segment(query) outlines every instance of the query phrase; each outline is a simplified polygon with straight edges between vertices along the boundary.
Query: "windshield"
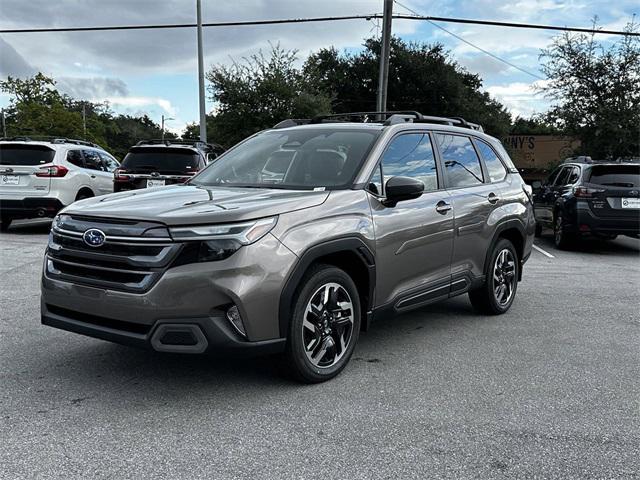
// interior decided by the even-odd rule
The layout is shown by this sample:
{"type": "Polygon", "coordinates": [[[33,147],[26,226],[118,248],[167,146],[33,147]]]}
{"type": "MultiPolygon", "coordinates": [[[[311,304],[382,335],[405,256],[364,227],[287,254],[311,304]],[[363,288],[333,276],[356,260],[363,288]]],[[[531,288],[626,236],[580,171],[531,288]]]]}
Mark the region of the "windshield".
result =
{"type": "Polygon", "coordinates": [[[45,146],[37,145],[9,144],[0,144],[0,165],[27,166],[35,166],[49,163],[54,159],[55,151],[45,146]]]}
{"type": "Polygon", "coordinates": [[[141,148],[132,148],[123,160],[121,167],[125,170],[132,172],[151,172],[155,171],[163,173],[183,173],[196,172],[198,169],[198,164],[199,156],[191,150],[178,148],[157,148],[143,147],[141,148]]]}
{"type": "Polygon", "coordinates": [[[640,187],[640,165],[602,165],[600,166],[593,166],[591,169],[591,174],[589,179],[589,183],[609,186],[632,187],[640,187]]]}
{"type": "Polygon", "coordinates": [[[338,188],[350,186],[359,168],[379,134],[379,130],[363,131],[333,128],[307,128],[279,131],[267,131],[250,138],[223,155],[190,182],[197,185],[216,185],[300,189],[329,188],[338,188]]]}

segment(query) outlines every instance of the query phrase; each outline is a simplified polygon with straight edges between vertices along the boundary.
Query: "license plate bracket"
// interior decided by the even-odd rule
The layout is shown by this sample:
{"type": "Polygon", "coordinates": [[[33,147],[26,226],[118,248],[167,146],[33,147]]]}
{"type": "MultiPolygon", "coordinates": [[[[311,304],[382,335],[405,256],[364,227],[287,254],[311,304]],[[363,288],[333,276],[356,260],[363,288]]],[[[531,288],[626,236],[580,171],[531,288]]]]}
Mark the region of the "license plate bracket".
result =
{"type": "Polygon", "coordinates": [[[6,175],[2,174],[4,175],[0,175],[0,185],[19,185],[20,181],[20,177],[17,175],[6,175]]]}
{"type": "Polygon", "coordinates": [[[156,187],[161,186],[165,186],[167,182],[163,179],[147,179],[146,186],[148,188],[156,187]]]}
{"type": "Polygon", "coordinates": [[[621,198],[621,208],[626,209],[640,209],[640,198],[621,198]]]}

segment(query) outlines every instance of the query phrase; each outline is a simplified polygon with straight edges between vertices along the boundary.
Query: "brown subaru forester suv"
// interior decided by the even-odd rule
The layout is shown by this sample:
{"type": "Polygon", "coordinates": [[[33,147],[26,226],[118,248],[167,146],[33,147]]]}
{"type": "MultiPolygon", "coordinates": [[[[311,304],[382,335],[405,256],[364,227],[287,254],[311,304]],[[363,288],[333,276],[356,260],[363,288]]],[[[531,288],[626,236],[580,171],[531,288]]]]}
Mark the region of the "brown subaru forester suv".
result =
{"type": "Polygon", "coordinates": [[[416,112],[376,112],[323,116],[308,120],[287,120],[236,145],[185,184],[130,191],[84,200],[67,207],[55,218],[45,256],[42,283],[42,323],[51,326],[115,342],[167,352],[201,353],[206,352],[284,352],[287,365],[301,381],[320,382],[336,376],[349,362],[361,330],[366,330],[374,318],[385,317],[467,292],[478,312],[498,315],[510,309],[531,248],[535,226],[530,189],[524,183],[499,141],[482,133],[482,128],[459,118],[426,117],[416,112]]]}

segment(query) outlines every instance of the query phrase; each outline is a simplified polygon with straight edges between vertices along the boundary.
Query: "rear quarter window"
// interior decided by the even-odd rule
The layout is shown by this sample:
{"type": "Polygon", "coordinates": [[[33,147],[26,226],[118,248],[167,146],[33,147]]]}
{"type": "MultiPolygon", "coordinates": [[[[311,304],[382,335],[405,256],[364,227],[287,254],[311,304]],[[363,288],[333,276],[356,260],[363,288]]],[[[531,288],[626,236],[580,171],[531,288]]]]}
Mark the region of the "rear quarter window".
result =
{"type": "Polygon", "coordinates": [[[640,187],[640,165],[597,165],[592,167],[587,181],[591,183],[600,185],[635,188],[640,187]]]}
{"type": "Polygon", "coordinates": [[[42,145],[14,144],[0,144],[0,165],[27,166],[36,166],[51,163],[55,155],[55,150],[42,145]]]}

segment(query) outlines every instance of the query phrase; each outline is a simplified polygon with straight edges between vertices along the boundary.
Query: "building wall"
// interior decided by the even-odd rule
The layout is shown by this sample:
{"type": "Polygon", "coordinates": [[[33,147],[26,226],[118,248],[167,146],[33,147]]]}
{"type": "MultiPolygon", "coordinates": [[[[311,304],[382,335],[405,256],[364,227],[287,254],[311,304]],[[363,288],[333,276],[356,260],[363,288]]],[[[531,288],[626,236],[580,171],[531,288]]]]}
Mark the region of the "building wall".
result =
{"type": "Polygon", "coordinates": [[[548,171],[554,166],[563,160],[574,155],[575,150],[580,147],[581,142],[575,138],[566,136],[542,135],[509,135],[502,140],[514,163],[526,180],[528,178],[535,179],[543,178],[548,171]]]}

